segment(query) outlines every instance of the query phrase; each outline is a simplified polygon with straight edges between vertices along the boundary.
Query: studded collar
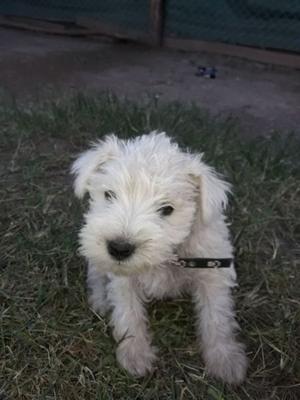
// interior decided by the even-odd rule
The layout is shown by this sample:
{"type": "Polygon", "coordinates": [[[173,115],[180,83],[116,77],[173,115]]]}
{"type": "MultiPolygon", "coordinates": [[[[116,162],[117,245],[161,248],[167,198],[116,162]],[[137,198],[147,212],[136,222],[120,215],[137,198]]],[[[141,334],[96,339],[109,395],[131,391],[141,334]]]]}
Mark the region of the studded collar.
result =
{"type": "Polygon", "coordinates": [[[179,258],[173,263],[176,265],[183,268],[194,268],[192,269],[201,268],[229,268],[233,262],[233,258],[179,258]]]}

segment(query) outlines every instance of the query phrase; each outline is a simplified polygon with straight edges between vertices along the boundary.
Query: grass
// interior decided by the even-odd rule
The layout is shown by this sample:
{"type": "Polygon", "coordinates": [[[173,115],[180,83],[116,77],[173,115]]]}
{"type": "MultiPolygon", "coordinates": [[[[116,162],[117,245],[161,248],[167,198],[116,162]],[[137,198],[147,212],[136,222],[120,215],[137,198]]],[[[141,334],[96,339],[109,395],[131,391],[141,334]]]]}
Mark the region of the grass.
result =
{"type": "Polygon", "coordinates": [[[275,136],[250,141],[240,138],[235,120],[214,119],[196,107],[177,104],[157,104],[154,100],[145,105],[121,102],[109,95],[89,98],[81,95],[65,101],[21,108],[14,104],[3,103],[0,110],[1,143],[0,156],[0,173],[3,184],[0,189],[1,238],[0,325],[0,398],[17,400],[142,399],[200,399],[211,400],[266,399],[283,400],[300,398],[300,314],[299,236],[300,230],[299,142],[296,138],[275,136]],[[235,241],[240,286],[235,293],[237,312],[250,361],[247,381],[239,388],[229,387],[206,376],[195,340],[193,312],[188,298],[152,304],[150,308],[151,323],[155,343],[160,347],[160,359],[157,370],[150,376],[136,380],[118,368],[114,355],[115,346],[106,321],[93,313],[87,306],[85,288],[85,265],[77,253],[77,235],[84,207],[72,195],[69,165],[90,140],[112,131],[126,137],[158,128],[168,130],[182,145],[206,152],[206,158],[234,184],[234,193],[228,213],[232,223],[232,234],[235,241]]]}

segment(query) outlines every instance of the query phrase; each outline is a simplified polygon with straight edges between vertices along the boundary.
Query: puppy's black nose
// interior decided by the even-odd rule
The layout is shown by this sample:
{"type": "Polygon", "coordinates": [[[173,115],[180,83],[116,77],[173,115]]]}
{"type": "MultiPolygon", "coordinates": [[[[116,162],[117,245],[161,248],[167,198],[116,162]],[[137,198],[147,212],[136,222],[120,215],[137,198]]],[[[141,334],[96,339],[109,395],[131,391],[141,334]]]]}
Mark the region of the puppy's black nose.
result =
{"type": "Polygon", "coordinates": [[[129,257],[134,253],[135,247],[134,245],[130,243],[120,239],[121,240],[111,240],[107,241],[107,249],[109,253],[111,256],[119,261],[123,260],[129,257]]]}

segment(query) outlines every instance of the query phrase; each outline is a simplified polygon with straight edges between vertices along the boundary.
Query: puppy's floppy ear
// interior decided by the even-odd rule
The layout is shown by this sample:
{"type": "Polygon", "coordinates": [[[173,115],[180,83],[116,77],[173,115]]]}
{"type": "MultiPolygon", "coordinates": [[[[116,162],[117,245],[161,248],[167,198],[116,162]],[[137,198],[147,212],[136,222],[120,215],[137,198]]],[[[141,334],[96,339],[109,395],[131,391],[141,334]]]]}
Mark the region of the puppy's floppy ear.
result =
{"type": "Polygon", "coordinates": [[[89,191],[89,186],[90,180],[94,173],[100,170],[102,165],[109,161],[109,160],[117,158],[121,153],[121,142],[115,135],[111,135],[106,137],[103,141],[101,140],[93,144],[92,148],[89,150],[84,152],[76,159],[71,168],[71,173],[75,175],[74,187],[75,195],[79,198],[84,198],[85,193],[89,191]]]}
{"type": "Polygon", "coordinates": [[[217,174],[215,170],[207,165],[201,160],[202,156],[195,156],[193,160],[194,168],[193,176],[197,186],[198,193],[197,198],[198,206],[198,210],[201,220],[204,224],[208,224],[216,217],[220,216],[227,205],[228,201],[227,193],[230,193],[230,184],[226,182],[217,174]]]}

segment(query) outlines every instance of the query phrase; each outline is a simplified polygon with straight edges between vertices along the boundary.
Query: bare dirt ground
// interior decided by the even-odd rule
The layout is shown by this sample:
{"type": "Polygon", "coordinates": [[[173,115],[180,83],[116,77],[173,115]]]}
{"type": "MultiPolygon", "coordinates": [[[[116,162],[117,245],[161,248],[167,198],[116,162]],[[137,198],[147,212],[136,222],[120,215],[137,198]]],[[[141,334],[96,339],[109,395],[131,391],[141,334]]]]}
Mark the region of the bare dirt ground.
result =
{"type": "Polygon", "coordinates": [[[158,96],[162,101],[177,100],[185,102],[195,102],[214,114],[229,115],[239,118],[242,131],[248,135],[267,134],[277,130],[284,132],[296,131],[300,135],[300,71],[273,67],[226,57],[148,48],[143,46],[97,39],[83,39],[43,35],[0,28],[0,88],[6,93],[26,102],[32,99],[60,96],[79,91],[91,92],[109,90],[120,96],[125,96],[141,101],[150,96],[158,96]],[[208,79],[194,75],[198,65],[217,67],[217,79],[208,79]]]}

